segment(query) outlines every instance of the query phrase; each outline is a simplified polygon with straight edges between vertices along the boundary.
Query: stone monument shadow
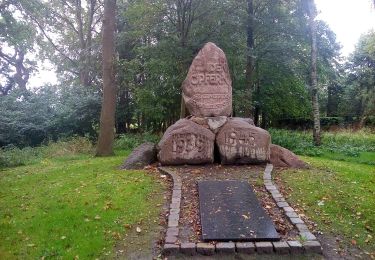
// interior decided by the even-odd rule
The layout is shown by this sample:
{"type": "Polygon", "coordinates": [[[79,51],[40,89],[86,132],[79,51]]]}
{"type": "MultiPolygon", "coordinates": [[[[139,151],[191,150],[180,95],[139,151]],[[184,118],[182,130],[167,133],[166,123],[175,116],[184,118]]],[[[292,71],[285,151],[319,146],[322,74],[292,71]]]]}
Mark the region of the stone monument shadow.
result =
{"type": "Polygon", "coordinates": [[[214,147],[214,163],[221,164],[221,160],[220,155],[219,147],[215,142],[214,147]]]}

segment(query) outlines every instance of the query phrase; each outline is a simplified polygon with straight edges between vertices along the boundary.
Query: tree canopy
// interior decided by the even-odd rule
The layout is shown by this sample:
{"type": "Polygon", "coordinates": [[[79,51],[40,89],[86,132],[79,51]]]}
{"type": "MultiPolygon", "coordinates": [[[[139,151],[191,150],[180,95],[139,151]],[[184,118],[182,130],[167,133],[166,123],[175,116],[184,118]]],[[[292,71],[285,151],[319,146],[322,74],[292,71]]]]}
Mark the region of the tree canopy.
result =
{"type": "MultiPolygon", "coordinates": [[[[247,116],[251,110],[255,123],[264,127],[275,125],[280,119],[310,118],[312,113],[309,84],[310,58],[311,53],[307,0],[276,1],[271,0],[117,0],[116,31],[116,83],[118,91],[115,128],[118,134],[133,131],[163,131],[179,118],[181,106],[181,86],[193,58],[204,44],[209,41],[216,43],[226,53],[233,84],[233,108],[235,116],[247,116]],[[249,56],[253,64],[250,84],[247,78],[249,56]],[[248,46],[249,25],[253,38],[252,47],[248,46]],[[252,11],[248,9],[251,1],[252,11]]],[[[97,137],[103,78],[101,71],[101,36],[104,5],[100,0],[81,1],[77,0],[50,1],[36,0],[5,0],[0,5],[0,43],[3,47],[0,51],[0,123],[1,127],[0,144],[35,145],[45,140],[76,134],[97,137]],[[33,72],[38,72],[37,60],[48,60],[55,66],[59,81],[55,86],[41,86],[30,88],[28,81],[33,72]],[[27,132],[32,133],[23,139],[18,137],[27,132]]],[[[320,115],[367,118],[374,114],[375,48],[375,33],[370,32],[362,37],[350,59],[346,62],[340,55],[340,47],[333,32],[325,22],[316,20],[317,48],[317,86],[320,103],[320,115]]]]}

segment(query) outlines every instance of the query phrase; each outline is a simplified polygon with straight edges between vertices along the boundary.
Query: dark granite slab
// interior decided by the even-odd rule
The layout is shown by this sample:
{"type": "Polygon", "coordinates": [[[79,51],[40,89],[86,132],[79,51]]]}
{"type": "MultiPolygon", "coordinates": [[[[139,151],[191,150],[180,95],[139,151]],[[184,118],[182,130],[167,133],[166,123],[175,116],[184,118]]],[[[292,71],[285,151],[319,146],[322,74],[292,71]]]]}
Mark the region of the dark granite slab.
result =
{"type": "Polygon", "coordinates": [[[280,238],[270,218],[266,213],[260,204],[250,185],[244,181],[200,181],[198,184],[201,222],[202,226],[202,240],[207,241],[213,240],[220,241],[278,241],[280,238]]]}

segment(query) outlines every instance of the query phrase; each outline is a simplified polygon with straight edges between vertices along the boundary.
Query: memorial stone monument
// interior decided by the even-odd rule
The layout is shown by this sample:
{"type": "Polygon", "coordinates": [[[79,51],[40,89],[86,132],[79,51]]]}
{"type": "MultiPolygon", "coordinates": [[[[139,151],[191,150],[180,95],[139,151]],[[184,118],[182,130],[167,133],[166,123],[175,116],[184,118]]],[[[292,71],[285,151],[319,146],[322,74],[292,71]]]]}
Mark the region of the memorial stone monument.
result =
{"type": "Polygon", "coordinates": [[[202,117],[230,116],[232,112],[232,88],[228,65],[224,52],[213,43],[209,42],[201,49],[191,64],[188,74],[182,86],[183,91],[182,95],[187,108],[191,115],[202,117]]]}
{"type": "Polygon", "coordinates": [[[185,80],[182,85],[182,97],[191,116],[180,120],[168,128],[158,145],[158,160],[163,165],[195,164],[212,163],[214,159],[214,153],[215,141],[219,151],[222,164],[237,164],[260,163],[268,162],[270,158],[270,149],[271,137],[266,130],[256,127],[250,118],[234,118],[230,117],[232,113],[232,85],[227,60],[223,51],[213,43],[208,41],[193,60],[185,80]]]}

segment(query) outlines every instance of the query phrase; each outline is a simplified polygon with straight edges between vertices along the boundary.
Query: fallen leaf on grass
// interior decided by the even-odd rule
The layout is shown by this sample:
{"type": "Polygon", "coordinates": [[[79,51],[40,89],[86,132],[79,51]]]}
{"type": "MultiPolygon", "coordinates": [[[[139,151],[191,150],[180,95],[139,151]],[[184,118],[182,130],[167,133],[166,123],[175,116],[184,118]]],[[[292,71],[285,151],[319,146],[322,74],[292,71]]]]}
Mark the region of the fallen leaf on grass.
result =
{"type": "Polygon", "coordinates": [[[111,208],[113,207],[111,206],[113,206],[111,201],[106,201],[104,207],[103,205],[103,210],[107,210],[111,208]]]}
{"type": "Polygon", "coordinates": [[[369,234],[367,236],[367,240],[366,238],[365,243],[369,243],[370,241],[373,237],[369,234]]]}
{"type": "Polygon", "coordinates": [[[121,238],[121,234],[118,232],[112,232],[112,237],[116,240],[120,240],[121,238]]]}
{"type": "Polygon", "coordinates": [[[365,228],[370,231],[374,231],[373,230],[370,226],[366,225],[365,228]]]}

